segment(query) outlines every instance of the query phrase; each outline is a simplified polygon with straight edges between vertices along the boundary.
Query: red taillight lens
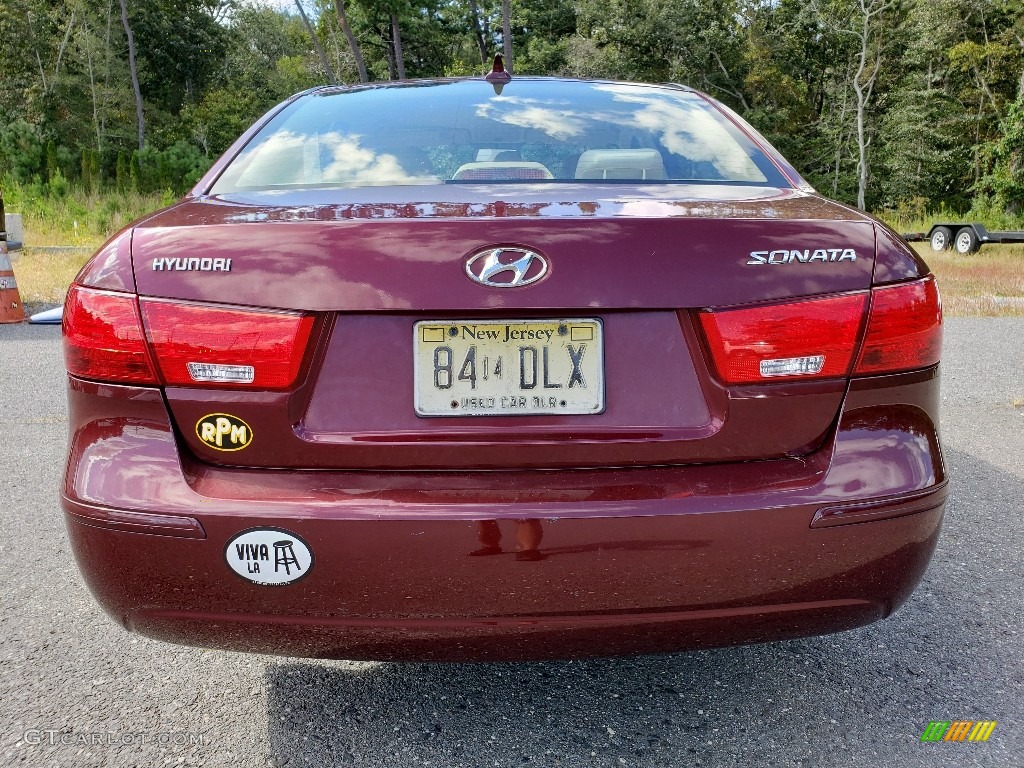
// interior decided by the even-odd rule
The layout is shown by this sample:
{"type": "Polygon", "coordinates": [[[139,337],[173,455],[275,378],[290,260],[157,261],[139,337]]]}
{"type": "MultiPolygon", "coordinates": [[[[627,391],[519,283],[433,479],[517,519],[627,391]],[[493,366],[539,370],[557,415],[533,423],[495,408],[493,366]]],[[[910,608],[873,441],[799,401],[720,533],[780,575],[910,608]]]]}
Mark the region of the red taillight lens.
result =
{"type": "Polygon", "coordinates": [[[253,389],[288,389],[297,379],[313,323],[313,316],[293,313],[250,310],[143,299],[141,303],[144,322],[161,375],[167,385],[230,387],[253,389]]]}
{"type": "Polygon", "coordinates": [[[780,304],[707,312],[699,315],[718,374],[728,384],[833,378],[848,376],[868,296],[865,292],[832,297],[780,304]]]}
{"type": "Polygon", "coordinates": [[[64,353],[67,370],[71,375],[104,381],[154,385],[215,386],[267,389],[287,389],[296,382],[313,324],[313,317],[296,313],[258,311],[150,300],[139,302],[134,295],[93,289],[74,284],[70,289],[64,307],[64,353]],[[143,327],[143,317],[149,337],[149,347],[143,327]],[[151,349],[157,366],[150,358],[151,349]]]}
{"type": "Polygon", "coordinates": [[[917,369],[933,365],[940,360],[942,333],[942,315],[940,298],[934,276],[918,281],[879,288],[873,291],[870,315],[862,351],[854,374],[877,374],[917,369]]]}
{"type": "Polygon", "coordinates": [[[77,285],[72,285],[66,298],[63,317],[63,343],[66,368],[74,376],[105,381],[158,384],[146,346],[135,295],[90,289],[77,285]]]}

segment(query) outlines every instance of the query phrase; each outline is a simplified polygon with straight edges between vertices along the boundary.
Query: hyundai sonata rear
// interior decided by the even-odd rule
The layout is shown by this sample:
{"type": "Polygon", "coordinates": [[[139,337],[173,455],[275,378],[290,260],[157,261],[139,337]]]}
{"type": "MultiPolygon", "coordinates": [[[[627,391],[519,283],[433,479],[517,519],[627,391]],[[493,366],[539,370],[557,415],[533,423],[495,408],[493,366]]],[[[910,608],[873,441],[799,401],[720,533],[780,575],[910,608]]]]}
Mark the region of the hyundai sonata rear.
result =
{"type": "Polygon", "coordinates": [[[923,574],[938,536],[947,490],[936,424],[942,313],[933,275],[903,241],[869,216],[819,197],[754,130],[716,101],[681,87],[519,78],[498,84],[479,79],[319,89],[294,97],[257,122],[184,200],[125,229],[98,252],[70,288],[64,315],[72,435],[62,500],[78,565],[100,605],[126,628],[162,640],[245,651],[356,659],[517,659],[646,653],[782,639],[849,629],[885,617],[907,598],[923,574]]]}

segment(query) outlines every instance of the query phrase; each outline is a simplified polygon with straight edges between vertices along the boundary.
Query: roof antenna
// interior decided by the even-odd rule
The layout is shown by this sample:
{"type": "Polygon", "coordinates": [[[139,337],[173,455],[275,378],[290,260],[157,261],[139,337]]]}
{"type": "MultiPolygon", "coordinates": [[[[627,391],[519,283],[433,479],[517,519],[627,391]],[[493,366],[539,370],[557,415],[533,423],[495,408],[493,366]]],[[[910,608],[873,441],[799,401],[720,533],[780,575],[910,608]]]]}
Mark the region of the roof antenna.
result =
{"type": "Polygon", "coordinates": [[[505,70],[502,54],[496,54],[494,58],[492,70],[484,78],[493,85],[496,95],[500,95],[505,84],[511,81],[512,77],[510,73],[505,70]]]}

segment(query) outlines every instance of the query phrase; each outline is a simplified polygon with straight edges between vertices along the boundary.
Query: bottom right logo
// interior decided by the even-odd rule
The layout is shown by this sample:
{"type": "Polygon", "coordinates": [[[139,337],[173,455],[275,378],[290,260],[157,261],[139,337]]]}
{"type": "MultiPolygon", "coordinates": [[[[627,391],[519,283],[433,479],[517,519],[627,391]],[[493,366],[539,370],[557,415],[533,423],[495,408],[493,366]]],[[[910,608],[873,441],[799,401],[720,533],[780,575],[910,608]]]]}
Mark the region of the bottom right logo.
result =
{"type": "Polygon", "coordinates": [[[926,742],[951,741],[958,742],[968,741],[973,742],[983,742],[988,740],[997,724],[997,721],[930,721],[919,741],[926,742]]]}

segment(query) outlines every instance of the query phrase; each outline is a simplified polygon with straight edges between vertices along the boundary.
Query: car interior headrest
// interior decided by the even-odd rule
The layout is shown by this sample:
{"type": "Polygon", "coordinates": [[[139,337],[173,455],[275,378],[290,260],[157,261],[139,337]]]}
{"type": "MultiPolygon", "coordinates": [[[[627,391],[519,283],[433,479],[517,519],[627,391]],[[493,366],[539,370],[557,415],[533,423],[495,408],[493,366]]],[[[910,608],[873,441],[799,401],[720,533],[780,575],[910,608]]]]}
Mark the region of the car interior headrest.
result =
{"type": "Polygon", "coordinates": [[[660,180],[666,178],[664,163],[660,153],[654,149],[601,149],[585,151],[581,154],[576,166],[575,179],[601,179],[660,180]]]}

